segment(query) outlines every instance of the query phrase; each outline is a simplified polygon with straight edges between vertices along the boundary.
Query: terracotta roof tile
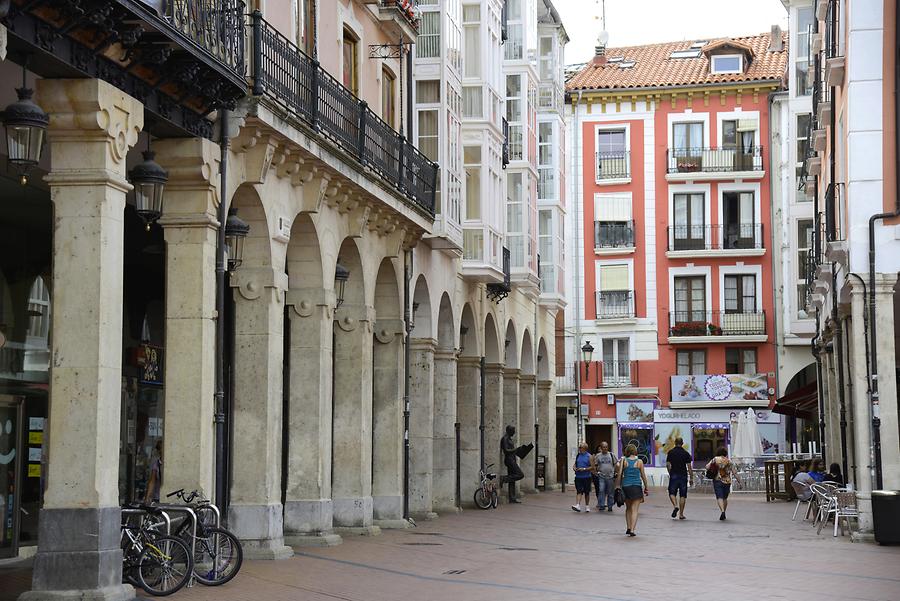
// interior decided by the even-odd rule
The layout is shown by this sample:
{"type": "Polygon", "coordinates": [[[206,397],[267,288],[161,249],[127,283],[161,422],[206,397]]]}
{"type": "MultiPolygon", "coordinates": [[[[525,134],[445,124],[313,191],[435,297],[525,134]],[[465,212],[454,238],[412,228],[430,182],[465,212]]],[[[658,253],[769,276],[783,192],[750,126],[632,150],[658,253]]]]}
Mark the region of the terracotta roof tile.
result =
{"type": "Polygon", "coordinates": [[[622,62],[608,62],[599,66],[589,62],[567,81],[566,87],[567,91],[612,89],[651,88],[734,83],[760,81],[780,81],[784,76],[788,58],[788,35],[785,31],[782,35],[783,42],[781,51],[769,52],[771,33],[742,37],[707,41],[708,47],[718,47],[729,41],[748,47],[752,52],[752,60],[744,73],[711,75],[709,71],[709,59],[702,51],[697,58],[671,58],[672,52],[691,50],[693,40],[606,49],[607,59],[623,58],[622,62]],[[634,62],[634,67],[621,68],[619,64],[634,62]]]}

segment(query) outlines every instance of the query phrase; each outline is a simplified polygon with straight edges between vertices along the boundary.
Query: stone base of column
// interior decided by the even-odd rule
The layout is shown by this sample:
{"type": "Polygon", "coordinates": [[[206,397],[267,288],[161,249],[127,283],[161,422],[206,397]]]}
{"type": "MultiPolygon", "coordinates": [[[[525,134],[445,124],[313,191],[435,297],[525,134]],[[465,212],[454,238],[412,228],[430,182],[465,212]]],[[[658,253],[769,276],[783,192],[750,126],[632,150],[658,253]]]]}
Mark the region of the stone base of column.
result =
{"type": "Polygon", "coordinates": [[[410,529],[414,527],[414,524],[404,519],[374,519],[374,525],[381,529],[410,529]]]}
{"type": "Polygon", "coordinates": [[[857,543],[874,543],[875,541],[874,532],[854,532],[850,534],[850,541],[857,543]]]}
{"type": "Polygon", "coordinates": [[[411,514],[414,519],[418,521],[430,521],[435,520],[439,517],[437,513],[432,511],[426,512],[412,512],[411,514]]]}
{"type": "Polygon", "coordinates": [[[351,527],[335,527],[334,531],[338,534],[344,537],[355,536],[377,536],[381,534],[381,528],[376,525],[369,525],[371,526],[351,527]]]}
{"type": "Polygon", "coordinates": [[[242,544],[244,557],[248,559],[285,559],[293,556],[293,550],[284,544],[283,531],[283,514],[281,505],[247,505],[231,504],[229,508],[229,518],[228,523],[233,533],[238,537],[242,544]]]}
{"type": "Polygon", "coordinates": [[[328,533],[332,530],[333,518],[333,505],[331,499],[311,499],[307,500],[289,500],[284,505],[284,528],[285,536],[316,536],[322,533],[328,533]]]}
{"type": "Polygon", "coordinates": [[[403,497],[399,496],[373,496],[373,516],[376,523],[380,521],[402,520],[403,512],[403,497]]]}
{"type": "Polygon", "coordinates": [[[373,499],[370,495],[366,497],[340,498],[333,498],[333,523],[335,527],[339,526],[343,528],[366,528],[371,526],[373,522],[373,499]]]}
{"type": "Polygon", "coordinates": [[[330,547],[340,545],[343,541],[341,536],[332,532],[321,532],[323,533],[301,534],[286,533],[284,537],[284,542],[291,547],[330,547]]]}
{"type": "Polygon", "coordinates": [[[438,516],[447,515],[451,515],[462,512],[462,509],[453,504],[446,505],[438,506],[434,507],[435,510],[438,516]]]}
{"type": "Polygon", "coordinates": [[[100,589],[84,590],[42,591],[29,591],[22,594],[18,597],[18,601],[132,601],[136,599],[133,586],[123,584],[117,586],[105,587],[100,589]]]}

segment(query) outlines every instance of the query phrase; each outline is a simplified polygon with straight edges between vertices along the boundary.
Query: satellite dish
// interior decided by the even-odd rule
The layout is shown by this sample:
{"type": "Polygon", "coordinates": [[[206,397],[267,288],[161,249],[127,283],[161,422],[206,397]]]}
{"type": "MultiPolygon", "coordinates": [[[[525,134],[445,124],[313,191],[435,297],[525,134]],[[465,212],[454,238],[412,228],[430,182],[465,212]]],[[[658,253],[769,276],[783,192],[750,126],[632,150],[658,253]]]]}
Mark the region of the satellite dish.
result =
{"type": "Polygon", "coordinates": [[[609,40],[609,33],[604,30],[598,34],[597,41],[598,46],[605,47],[609,40]]]}

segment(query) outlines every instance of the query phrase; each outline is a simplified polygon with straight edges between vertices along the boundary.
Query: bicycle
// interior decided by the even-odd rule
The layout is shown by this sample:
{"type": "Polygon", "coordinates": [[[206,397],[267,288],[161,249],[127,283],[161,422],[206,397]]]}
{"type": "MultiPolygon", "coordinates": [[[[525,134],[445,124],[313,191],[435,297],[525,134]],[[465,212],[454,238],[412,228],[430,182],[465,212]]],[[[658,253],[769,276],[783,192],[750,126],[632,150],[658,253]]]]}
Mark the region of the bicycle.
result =
{"type": "MultiPolygon", "coordinates": [[[[197,516],[196,533],[193,537],[194,547],[194,576],[197,581],[206,586],[218,586],[226,583],[236,576],[242,565],[242,545],[235,535],[227,530],[216,525],[218,522],[217,511],[210,501],[197,490],[186,493],[183,488],[168,494],[167,498],[175,496],[194,510],[197,516]]],[[[177,527],[176,535],[187,541],[191,541],[190,524],[185,520],[177,527]]]]}
{"type": "Polygon", "coordinates": [[[155,596],[166,596],[176,592],[188,583],[194,568],[193,558],[187,544],[180,538],[163,534],[157,530],[164,522],[155,522],[150,516],[162,513],[155,508],[143,505],[135,505],[128,508],[144,510],[148,513],[141,518],[137,526],[129,524],[127,518],[121,526],[121,536],[123,555],[123,580],[155,596]]]}
{"type": "Polygon", "coordinates": [[[499,504],[499,494],[496,487],[496,482],[497,474],[486,472],[495,464],[490,464],[480,469],[479,474],[481,484],[476,490],[474,494],[474,501],[477,507],[484,510],[492,508],[497,508],[499,504]]]}

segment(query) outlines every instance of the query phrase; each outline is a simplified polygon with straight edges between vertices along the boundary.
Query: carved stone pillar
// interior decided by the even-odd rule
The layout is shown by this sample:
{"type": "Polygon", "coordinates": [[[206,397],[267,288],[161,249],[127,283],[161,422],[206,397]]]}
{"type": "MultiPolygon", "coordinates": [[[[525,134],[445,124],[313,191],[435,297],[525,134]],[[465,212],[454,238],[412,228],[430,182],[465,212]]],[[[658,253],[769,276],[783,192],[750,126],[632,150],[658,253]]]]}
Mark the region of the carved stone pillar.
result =
{"type": "Polygon", "coordinates": [[[403,519],[403,345],[404,325],[403,320],[378,320],[375,325],[373,396],[373,506],[375,524],[381,527],[404,528],[410,524],[403,519]]]}
{"type": "Polygon", "coordinates": [[[455,349],[437,349],[434,354],[434,429],[433,452],[433,509],[437,512],[457,512],[456,487],[457,471],[456,467],[457,377],[457,354],[455,349]]]}
{"type": "MultiPolygon", "coordinates": [[[[536,377],[531,374],[522,374],[519,381],[519,430],[517,438],[519,444],[536,443],[534,426],[535,422],[535,409],[536,377]]],[[[536,492],[534,474],[536,453],[533,451],[519,462],[525,478],[520,482],[523,492],[530,493],[536,492]]]]}
{"type": "Polygon", "coordinates": [[[334,292],[329,290],[312,288],[288,290],[285,303],[292,309],[288,312],[290,325],[289,358],[288,366],[290,387],[289,414],[283,417],[288,421],[288,461],[286,495],[284,514],[285,541],[292,545],[335,545],[341,543],[341,537],[333,533],[332,473],[332,429],[334,313],[334,292]]]}
{"type": "Polygon", "coordinates": [[[537,385],[537,422],[539,426],[539,436],[537,446],[537,454],[546,456],[544,480],[545,490],[555,489],[557,484],[556,447],[557,440],[555,395],[553,393],[553,382],[549,380],[538,380],[537,385]]]}
{"type": "Polygon", "coordinates": [[[411,339],[410,389],[410,464],[409,501],[410,513],[418,518],[431,519],[436,517],[433,507],[434,436],[434,357],[436,340],[429,338],[411,339]]]}
{"type": "Polygon", "coordinates": [[[876,344],[877,348],[879,405],[883,488],[889,490],[900,490],[900,432],[898,432],[898,403],[897,399],[894,309],[894,293],[897,280],[897,273],[878,273],[876,277],[875,293],[876,315],[875,326],[871,332],[877,332],[876,344]]]}
{"type": "Polygon", "coordinates": [[[498,474],[505,473],[502,454],[500,450],[500,442],[504,432],[505,425],[503,421],[504,371],[502,364],[485,364],[485,391],[484,395],[485,411],[484,425],[485,431],[485,463],[494,465],[493,470],[498,474]]]}
{"type": "Polygon", "coordinates": [[[54,207],[51,392],[48,440],[48,485],[40,515],[40,543],[34,562],[32,589],[19,598],[27,601],[66,599],[123,600],[135,598],[132,586],[122,584],[118,474],[121,392],[124,217],[126,194],[131,188],[125,177],[127,152],[136,142],[143,123],[143,105],[106,82],[94,79],[63,80],[43,79],[37,82],[38,101],[51,117],[48,132],[52,165],[47,180],[54,207]]]}
{"type": "Polygon", "coordinates": [[[281,501],[282,446],[284,290],[287,286],[287,275],[269,267],[239,269],[231,275],[231,284],[234,289],[235,315],[234,334],[233,451],[231,497],[229,508],[229,526],[242,542],[245,557],[253,559],[283,559],[293,556],[293,551],[283,543],[283,509],[281,501]]]}
{"type": "Polygon", "coordinates": [[[480,359],[476,357],[460,357],[457,366],[457,419],[460,424],[460,485],[463,505],[471,505],[473,491],[480,485],[479,474],[481,457],[480,416],[480,359]]]}
{"type": "MultiPolygon", "coordinates": [[[[851,362],[849,378],[852,382],[853,396],[848,403],[852,416],[852,441],[854,446],[855,466],[853,470],[853,483],[857,493],[857,503],[859,514],[859,533],[865,538],[872,539],[873,520],[872,515],[871,492],[875,483],[871,475],[873,466],[871,426],[872,422],[871,402],[867,393],[866,338],[861,334],[866,317],[866,305],[867,301],[862,284],[852,278],[847,281],[851,291],[851,319],[856,335],[850,338],[850,352],[855,359],[851,362]]],[[[847,473],[846,478],[850,479],[852,475],[847,473]]]]}

